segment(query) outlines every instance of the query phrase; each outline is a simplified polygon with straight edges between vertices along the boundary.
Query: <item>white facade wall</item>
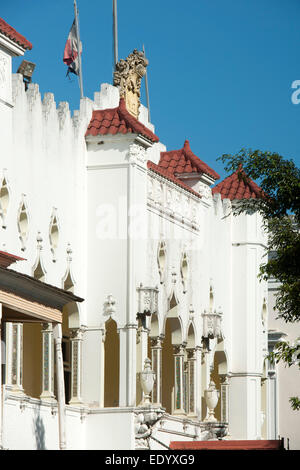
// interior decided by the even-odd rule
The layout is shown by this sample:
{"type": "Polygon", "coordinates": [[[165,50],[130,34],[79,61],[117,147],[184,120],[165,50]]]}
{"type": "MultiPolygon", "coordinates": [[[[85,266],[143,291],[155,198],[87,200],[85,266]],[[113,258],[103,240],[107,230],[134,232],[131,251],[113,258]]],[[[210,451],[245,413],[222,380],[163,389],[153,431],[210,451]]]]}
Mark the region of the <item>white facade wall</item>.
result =
{"type": "MultiPolygon", "coordinates": [[[[150,143],[134,134],[83,138],[93,110],[118,106],[118,91],[107,84],[103,85],[100,93],[96,93],[94,102],[86,98],[81,101],[79,111],[71,118],[67,102],[56,105],[53,94],[47,92],[42,101],[37,84],[30,84],[26,93],[20,74],[10,77],[10,71],[7,76],[7,89],[0,97],[12,103],[12,107],[0,101],[0,146],[0,175],[6,179],[9,191],[9,204],[4,227],[0,228],[0,249],[27,258],[14,268],[32,276],[39,252],[37,239],[38,231],[42,239],[41,259],[48,283],[62,287],[70,263],[76,294],[86,299],[79,307],[80,318],[77,326],[84,327],[82,393],[83,403],[94,410],[83,423],[76,413],[68,412],[68,448],[134,448],[133,414],[125,409],[136,405],[136,374],[141,365],[136,355],[137,305],[137,286],[159,287],[158,306],[159,333],[164,334],[166,313],[173,293],[177,301],[181,330],[180,343],[185,343],[191,321],[195,331],[195,346],[202,347],[203,323],[202,314],[212,308],[222,312],[222,329],[227,372],[230,378],[230,403],[229,426],[231,436],[238,439],[256,439],[261,437],[261,415],[260,390],[264,356],[266,351],[261,316],[265,285],[256,279],[264,251],[265,238],[261,230],[261,221],[257,214],[232,217],[230,200],[221,201],[218,195],[212,198],[208,184],[201,199],[146,169],[147,159],[157,163],[164,145],[150,143]],[[117,322],[120,338],[120,405],[125,411],[94,411],[103,405],[103,377],[104,351],[102,339],[106,320],[105,303],[110,293],[116,301],[113,319],[117,322]],[[28,233],[22,247],[18,230],[18,213],[24,203],[28,218],[28,233]],[[159,274],[157,256],[160,241],[166,244],[166,264],[162,280],[159,274]],[[57,217],[59,236],[57,250],[51,251],[51,219],[57,217]],[[182,255],[187,254],[188,272],[185,290],[181,272],[182,255]],[[116,421],[121,433],[117,439],[113,425],[116,421]],[[72,249],[72,261],[68,260],[67,247],[72,249]],[[210,302],[210,288],[213,293],[213,306],[210,302]],[[12,80],[12,98],[9,92],[12,80]]],[[[26,413],[16,413],[16,403],[8,401],[6,405],[7,445],[11,448],[35,448],[33,422],[37,407],[26,408],[26,413]],[[24,428],[33,430],[25,438],[12,433],[18,422],[24,428]]],[[[48,409],[42,409],[47,445],[53,449],[57,444],[48,435],[55,435],[55,421],[48,409]]],[[[202,387],[208,387],[209,367],[213,367],[214,349],[218,347],[215,340],[210,342],[209,363],[202,387]]],[[[144,124],[151,128],[143,111],[144,124]]],[[[200,397],[197,397],[198,413],[200,415],[200,397]]],[[[201,390],[200,376],[197,388],[201,390]]]]}

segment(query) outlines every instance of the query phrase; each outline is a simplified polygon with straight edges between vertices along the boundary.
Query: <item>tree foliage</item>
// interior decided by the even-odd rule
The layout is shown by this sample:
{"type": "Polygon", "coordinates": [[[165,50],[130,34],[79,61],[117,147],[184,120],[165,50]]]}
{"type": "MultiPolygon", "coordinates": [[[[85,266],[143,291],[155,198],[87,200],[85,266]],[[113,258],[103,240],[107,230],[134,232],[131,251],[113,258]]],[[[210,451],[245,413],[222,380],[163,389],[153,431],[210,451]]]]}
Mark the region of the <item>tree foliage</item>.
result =
{"type": "MultiPolygon", "coordinates": [[[[235,155],[225,154],[219,158],[225,165],[225,170],[229,172],[238,171],[238,177],[246,182],[248,178],[256,180],[261,189],[261,197],[257,199],[244,199],[232,207],[235,215],[255,210],[260,212],[264,218],[265,229],[268,235],[268,256],[265,263],[260,267],[260,279],[275,278],[280,284],[276,298],[275,308],[278,312],[278,316],[288,322],[300,322],[300,310],[299,306],[300,294],[300,171],[292,160],[285,159],[277,153],[265,152],[259,150],[243,149],[235,155]]],[[[282,340],[277,344],[274,352],[270,355],[269,359],[276,362],[283,361],[289,366],[294,365],[300,366],[300,341],[292,345],[282,340]]],[[[300,410],[300,399],[293,396],[290,400],[293,409],[300,410]]]]}

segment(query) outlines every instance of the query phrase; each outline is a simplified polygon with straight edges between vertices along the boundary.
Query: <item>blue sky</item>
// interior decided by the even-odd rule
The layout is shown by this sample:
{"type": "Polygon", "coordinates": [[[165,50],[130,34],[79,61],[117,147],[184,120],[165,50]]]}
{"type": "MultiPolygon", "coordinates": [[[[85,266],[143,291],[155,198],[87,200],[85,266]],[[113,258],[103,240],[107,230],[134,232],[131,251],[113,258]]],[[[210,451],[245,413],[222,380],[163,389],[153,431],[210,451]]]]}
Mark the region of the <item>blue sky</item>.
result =
{"type": "MultiPolygon", "coordinates": [[[[133,0],[118,0],[119,38],[119,58],[125,58],[135,48],[141,49],[144,42],[150,64],[148,69],[152,120],[156,127],[156,133],[169,150],[183,147],[184,139],[189,139],[194,152],[224,177],[225,173],[221,162],[216,162],[216,158],[224,153],[237,153],[242,147],[276,151],[300,164],[300,104],[296,105],[291,102],[293,80],[300,80],[300,0],[153,0],[149,1],[133,0]]],[[[33,50],[25,54],[25,58],[37,64],[33,81],[39,84],[42,95],[49,90],[54,93],[57,104],[61,101],[68,101],[72,110],[79,108],[79,89],[76,76],[70,82],[66,77],[66,67],[62,61],[64,47],[73,19],[73,0],[16,0],[8,2],[2,0],[1,16],[10,24],[33,43],[33,50]]],[[[91,98],[103,82],[112,82],[113,47],[112,42],[112,0],[77,0],[80,17],[81,38],[83,45],[83,78],[85,95],[91,98]]],[[[21,59],[14,59],[13,71],[17,70],[21,59]]],[[[145,104],[145,92],[142,99],[145,104]]]]}

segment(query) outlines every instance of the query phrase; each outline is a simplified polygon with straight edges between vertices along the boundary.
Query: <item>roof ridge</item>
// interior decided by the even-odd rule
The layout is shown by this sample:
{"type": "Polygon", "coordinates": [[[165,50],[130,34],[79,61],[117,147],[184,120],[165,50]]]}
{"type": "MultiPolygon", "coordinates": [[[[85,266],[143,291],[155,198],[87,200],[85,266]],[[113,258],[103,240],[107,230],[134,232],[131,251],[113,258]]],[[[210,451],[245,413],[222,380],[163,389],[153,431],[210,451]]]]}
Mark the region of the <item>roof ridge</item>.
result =
{"type": "MultiPolygon", "coordinates": [[[[170,155],[168,156],[179,155],[177,154],[183,155],[190,165],[195,167],[201,173],[207,174],[211,177],[216,180],[220,178],[219,174],[217,173],[197,156],[193,152],[190,147],[189,140],[185,140],[184,145],[181,149],[177,150],[173,150],[161,152],[160,162],[162,162],[164,156],[170,155]]],[[[177,173],[175,169],[176,165],[172,167],[173,173],[177,173]]],[[[184,171],[178,171],[178,173],[184,173],[184,171]]]]}

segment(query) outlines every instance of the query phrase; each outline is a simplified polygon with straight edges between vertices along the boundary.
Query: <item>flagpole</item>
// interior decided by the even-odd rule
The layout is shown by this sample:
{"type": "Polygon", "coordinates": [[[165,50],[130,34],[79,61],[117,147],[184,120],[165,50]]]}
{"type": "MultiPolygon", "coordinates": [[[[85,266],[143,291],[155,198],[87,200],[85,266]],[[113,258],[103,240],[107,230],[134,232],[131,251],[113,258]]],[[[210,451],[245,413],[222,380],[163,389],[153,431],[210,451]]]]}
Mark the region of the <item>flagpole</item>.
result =
{"type": "Polygon", "coordinates": [[[78,12],[77,7],[76,0],[74,0],[75,23],[76,28],[77,44],[78,53],[79,63],[79,77],[80,91],[80,95],[81,99],[84,97],[83,90],[82,71],[81,60],[81,50],[80,35],[79,31],[78,12]]]}
{"type": "Polygon", "coordinates": [[[118,28],[117,9],[117,0],[113,0],[113,29],[114,49],[114,71],[116,67],[116,65],[118,62],[118,28]]]}
{"type": "MultiPolygon", "coordinates": [[[[146,96],[147,100],[148,114],[148,120],[149,124],[151,122],[150,107],[149,91],[148,84],[148,77],[147,68],[146,71],[145,78],[146,96]]],[[[145,57],[145,48],[143,44],[143,49],[144,55],[145,57]]]]}

